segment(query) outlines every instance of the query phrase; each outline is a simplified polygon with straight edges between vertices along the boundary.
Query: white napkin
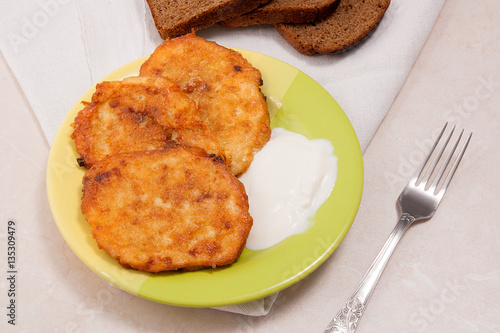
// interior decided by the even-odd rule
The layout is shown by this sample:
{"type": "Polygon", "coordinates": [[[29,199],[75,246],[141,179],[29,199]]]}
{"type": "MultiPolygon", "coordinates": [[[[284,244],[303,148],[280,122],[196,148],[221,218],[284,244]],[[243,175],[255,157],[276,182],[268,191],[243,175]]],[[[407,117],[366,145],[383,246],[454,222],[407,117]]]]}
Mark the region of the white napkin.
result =
{"type": "MultiPolygon", "coordinates": [[[[108,73],[135,59],[151,53],[161,40],[155,28],[148,6],[144,0],[109,0],[50,0],[20,1],[6,0],[0,2],[0,49],[24,92],[34,112],[49,143],[51,143],[60,124],[70,109],[83,93],[108,73]]],[[[242,48],[266,54],[286,62],[309,75],[324,87],[338,102],[349,118],[358,136],[361,148],[365,149],[399,91],[434,24],[445,0],[423,0],[417,1],[393,0],[382,22],[372,35],[356,48],[342,54],[309,56],[302,55],[286,43],[272,27],[265,26],[231,29],[216,26],[199,31],[198,35],[226,46],[242,48]]],[[[264,315],[269,311],[277,295],[273,295],[261,300],[218,309],[252,315],[264,315]]]]}

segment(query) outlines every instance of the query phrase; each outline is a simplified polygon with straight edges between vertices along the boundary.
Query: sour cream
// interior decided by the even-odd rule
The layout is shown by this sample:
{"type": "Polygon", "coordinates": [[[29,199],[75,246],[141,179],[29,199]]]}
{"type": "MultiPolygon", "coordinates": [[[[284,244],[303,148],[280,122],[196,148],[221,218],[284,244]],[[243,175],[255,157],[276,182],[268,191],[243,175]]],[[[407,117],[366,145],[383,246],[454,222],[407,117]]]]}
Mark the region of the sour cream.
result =
{"type": "Polygon", "coordinates": [[[323,139],[308,140],[305,136],[288,131],[282,128],[275,128],[272,132],[271,139],[255,157],[249,168],[240,178],[245,187],[249,199],[250,213],[253,218],[254,223],[246,244],[247,248],[251,250],[261,250],[272,246],[292,235],[302,233],[308,229],[314,222],[314,216],[319,207],[326,201],[335,185],[337,173],[337,158],[333,155],[334,148],[330,141],[323,139]]]}

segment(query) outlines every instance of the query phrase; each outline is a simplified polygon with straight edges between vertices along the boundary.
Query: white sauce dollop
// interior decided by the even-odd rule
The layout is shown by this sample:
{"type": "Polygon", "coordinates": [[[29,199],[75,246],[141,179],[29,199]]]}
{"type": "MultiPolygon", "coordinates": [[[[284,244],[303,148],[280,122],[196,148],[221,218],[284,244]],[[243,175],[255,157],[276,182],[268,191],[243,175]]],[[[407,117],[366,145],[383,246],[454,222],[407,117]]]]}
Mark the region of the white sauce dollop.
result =
{"type": "Polygon", "coordinates": [[[288,131],[282,128],[274,128],[272,132],[271,139],[255,157],[249,168],[240,178],[245,187],[249,199],[250,213],[253,218],[254,223],[246,244],[247,248],[251,250],[261,250],[272,246],[292,235],[304,232],[313,224],[313,219],[316,211],[328,198],[335,185],[337,173],[337,158],[333,154],[334,148],[330,141],[323,139],[308,140],[305,136],[288,131]]]}

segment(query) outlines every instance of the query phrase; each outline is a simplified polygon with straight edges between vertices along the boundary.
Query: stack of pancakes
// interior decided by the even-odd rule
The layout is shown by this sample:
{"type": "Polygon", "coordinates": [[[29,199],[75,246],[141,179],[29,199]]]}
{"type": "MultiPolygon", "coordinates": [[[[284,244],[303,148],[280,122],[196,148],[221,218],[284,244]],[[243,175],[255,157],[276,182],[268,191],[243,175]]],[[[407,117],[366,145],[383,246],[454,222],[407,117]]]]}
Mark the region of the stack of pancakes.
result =
{"type": "Polygon", "coordinates": [[[244,187],[236,177],[247,170],[255,153],[261,149],[270,138],[270,122],[265,99],[260,90],[262,80],[260,72],[238,53],[191,34],[163,42],[141,67],[139,76],[126,78],[120,81],[98,83],[93,97],[78,114],[74,122],[73,138],[78,152],[80,165],[89,168],[83,179],[82,211],[99,246],[120,262],[123,266],[150,272],[181,269],[188,270],[231,264],[241,254],[252,225],[252,219],[248,212],[248,200],[244,187]]]}

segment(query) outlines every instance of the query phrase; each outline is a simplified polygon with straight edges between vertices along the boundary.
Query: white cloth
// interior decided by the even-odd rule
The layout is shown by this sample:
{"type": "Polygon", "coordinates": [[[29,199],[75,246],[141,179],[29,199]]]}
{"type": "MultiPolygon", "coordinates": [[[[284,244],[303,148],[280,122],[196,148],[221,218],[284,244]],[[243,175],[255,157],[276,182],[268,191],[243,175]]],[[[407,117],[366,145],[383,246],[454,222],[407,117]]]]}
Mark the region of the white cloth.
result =
{"type": "MultiPolygon", "coordinates": [[[[151,53],[162,41],[157,32],[148,7],[144,0],[84,0],[43,0],[27,1],[5,0],[0,2],[0,49],[26,96],[49,143],[53,141],[57,129],[69,110],[82,94],[109,72],[140,57],[151,53]]],[[[445,0],[423,0],[419,1],[393,0],[380,25],[369,38],[353,49],[343,54],[307,56],[300,54],[287,44],[271,26],[260,26],[232,29],[215,26],[199,31],[198,35],[223,45],[256,51],[279,59],[301,70],[322,85],[338,102],[349,118],[358,136],[363,151],[368,144],[399,91],[430,32],[445,0]]],[[[252,315],[264,315],[270,310],[276,294],[265,299],[220,309],[252,315]]]]}

